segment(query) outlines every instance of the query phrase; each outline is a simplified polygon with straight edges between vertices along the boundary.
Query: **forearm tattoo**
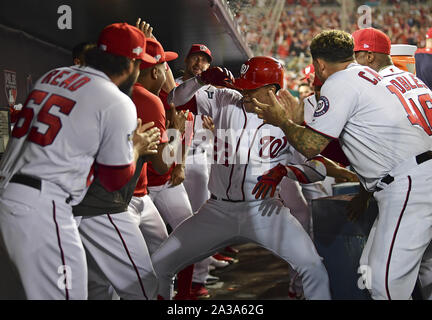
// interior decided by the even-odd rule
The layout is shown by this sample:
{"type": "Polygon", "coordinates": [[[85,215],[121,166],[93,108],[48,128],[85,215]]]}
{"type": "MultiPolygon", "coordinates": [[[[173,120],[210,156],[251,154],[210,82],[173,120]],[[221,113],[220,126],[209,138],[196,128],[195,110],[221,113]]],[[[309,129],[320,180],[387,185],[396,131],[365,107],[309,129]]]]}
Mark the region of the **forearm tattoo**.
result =
{"type": "Polygon", "coordinates": [[[295,149],[308,158],[315,156],[318,154],[327,146],[331,139],[326,137],[307,128],[302,126],[297,125],[291,121],[285,121],[282,127],[281,127],[287,137],[289,142],[295,149]]]}

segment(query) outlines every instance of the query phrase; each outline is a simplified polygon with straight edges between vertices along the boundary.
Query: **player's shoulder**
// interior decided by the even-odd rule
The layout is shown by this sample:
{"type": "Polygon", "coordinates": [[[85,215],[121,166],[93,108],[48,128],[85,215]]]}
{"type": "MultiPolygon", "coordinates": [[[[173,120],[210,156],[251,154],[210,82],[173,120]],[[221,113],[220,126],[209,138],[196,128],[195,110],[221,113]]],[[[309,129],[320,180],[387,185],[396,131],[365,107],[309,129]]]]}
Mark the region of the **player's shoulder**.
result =
{"type": "Polygon", "coordinates": [[[227,98],[236,100],[238,99],[242,99],[242,97],[241,93],[236,90],[228,88],[217,88],[213,87],[215,92],[220,96],[226,97],[227,98]]]}
{"type": "Polygon", "coordinates": [[[323,89],[326,88],[327,90],[330,88],[335,91],[341,92],[341,90],[361,91],[360,88],[366,85],[364,79],[367,78],[372,78],[377,76],[376,72],[368,67],[356,63],[352,63],[345,68],[345,69],[338,71],[333,74],[324,82],[323,89]]]}
{"type": "Polygon", "coordinates": [[[164,108],[163,105],[162,100],[157,96],[138,83],[135,83],[133,87],[132,96],[132,100],[137,106],[140,105],[148,105],[152,107],[152,108],[157,107],[164,108]]]}
{"type": "Polygon", "coordinates": [[[399,68],[394,65],[390,65],[378,71],[378,73],[385,78],[393,75],[401,74],[406,73],[410,73],[399,68]]]}

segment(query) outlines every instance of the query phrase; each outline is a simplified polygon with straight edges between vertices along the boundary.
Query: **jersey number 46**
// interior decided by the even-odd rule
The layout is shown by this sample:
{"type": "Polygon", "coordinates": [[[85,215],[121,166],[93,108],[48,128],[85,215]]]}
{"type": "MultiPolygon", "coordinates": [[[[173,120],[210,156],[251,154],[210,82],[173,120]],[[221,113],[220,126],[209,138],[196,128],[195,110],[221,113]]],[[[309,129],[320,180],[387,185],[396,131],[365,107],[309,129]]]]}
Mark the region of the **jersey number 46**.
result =
{"type": "Polygon", "coordinates": [[[418,96],[418,102],[423,110],[426,117],[426,119],[423,115],[418,107],[416,102],[412,98],[406,99],[394,85],[387,85],[388,90],[392,93],[396,95],[403,106],[408,115],[408,118],[412,125],[419,125],[430,137],[432,134],[432,97],[428,94],[423,94],[418,96]],[[413,109],[411,110],[409,106],[408,101],[413,109]],[[414,110],[414,113],[411,111],[414,110]]]}
{"type": "Polygon", "coordinates": [[[23,108],[20,112],[12,133],[12,136],[16,138],[20,138],[24,136],[29,132],[27,139],[32,142],[42,146],[46,146],[52,144],[62,126],[60,118],[48,112],[55,106],[58,107],[60,112],[67,115],[71,112],[76,102],[65,97],[54,94],[47,97],[50,93],[38,90],[34,90],[29,95],[25,103],[23,108]],[[35,126],[30,127],[33,121],[34,115],[34,110],[28,106],[31,105],[40,105],[46,98],[45,102],[37,114],[37,121],[48,126],[48,127],[45,133],[39,132],[37,127],[35,126]]]}

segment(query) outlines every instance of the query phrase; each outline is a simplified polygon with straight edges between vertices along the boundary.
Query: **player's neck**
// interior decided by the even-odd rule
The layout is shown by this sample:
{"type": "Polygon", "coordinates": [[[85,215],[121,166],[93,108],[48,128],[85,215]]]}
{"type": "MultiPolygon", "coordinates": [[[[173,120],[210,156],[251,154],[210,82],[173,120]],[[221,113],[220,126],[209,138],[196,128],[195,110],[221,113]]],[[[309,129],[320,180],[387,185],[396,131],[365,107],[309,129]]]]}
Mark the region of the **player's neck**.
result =
{"type": "Polygon", "coordinates": [[[348,66],[349,65],[354,62],[354,60],[350,60],[350,61],[329,64],[327,67],[328,68],[327,73],[327,78],[331,76],[333,74],[340,71],[345,70],[348,66]]]}

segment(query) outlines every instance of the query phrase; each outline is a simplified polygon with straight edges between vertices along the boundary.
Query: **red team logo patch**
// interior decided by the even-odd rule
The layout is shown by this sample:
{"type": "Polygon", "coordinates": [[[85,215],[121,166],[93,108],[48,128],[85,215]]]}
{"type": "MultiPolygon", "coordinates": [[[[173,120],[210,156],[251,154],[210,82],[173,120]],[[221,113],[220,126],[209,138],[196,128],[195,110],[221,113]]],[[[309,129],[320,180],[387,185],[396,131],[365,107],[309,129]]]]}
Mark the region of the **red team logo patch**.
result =
{"type": "Polygon", "coordinates": [[[321,96],[318,102],[317,107],[314,113],[314,117],[318,117],[321,116],[327,112],[329,108],[329,100],[325,96],[321,96]]]}

